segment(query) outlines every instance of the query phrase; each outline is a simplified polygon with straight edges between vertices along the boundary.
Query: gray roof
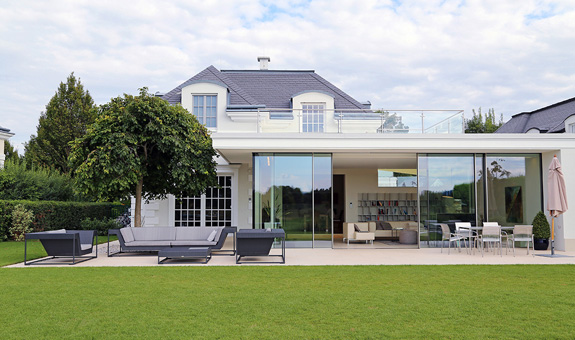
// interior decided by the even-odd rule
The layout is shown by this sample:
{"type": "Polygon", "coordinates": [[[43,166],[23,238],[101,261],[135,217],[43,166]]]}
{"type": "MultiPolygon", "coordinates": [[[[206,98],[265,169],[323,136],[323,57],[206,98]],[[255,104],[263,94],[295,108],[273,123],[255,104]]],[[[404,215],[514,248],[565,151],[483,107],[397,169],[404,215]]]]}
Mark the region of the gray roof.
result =
{"type": "Polygon", "coordinates": [[[531,112],[524,112],[511,116],[513,117],[496,131],[498,133],[524,133],[531,129],[538,129],[542,133],[560,133],[565,132],[565,120],[572,115],[575,115],[575,97],[531,112]]]}
{"type": "Polygon", "coordinates": [[[293,71],[285,70],[224,70],[218,71],[214,66],[210,66],[204,70],[165,94],[162,98],[173,104],[181,103],[181,88],[197,82],[211,82],[227,87],[229,92],[229,108],[235,109],[261,107],[274,108],[291,108],[291,98],[301,93],[312,91],[326,93],[334,98],[335,109],[365,109],[366,107],[317,74],[312,70],[303,71],[299,70],[293,71]]]}
{"type": "Polygon", "coordinates": [[[1,126],[0,127],[0,132],[2,132],[9,133],[10,131],[10,129],[4,128],[1,126]]]}

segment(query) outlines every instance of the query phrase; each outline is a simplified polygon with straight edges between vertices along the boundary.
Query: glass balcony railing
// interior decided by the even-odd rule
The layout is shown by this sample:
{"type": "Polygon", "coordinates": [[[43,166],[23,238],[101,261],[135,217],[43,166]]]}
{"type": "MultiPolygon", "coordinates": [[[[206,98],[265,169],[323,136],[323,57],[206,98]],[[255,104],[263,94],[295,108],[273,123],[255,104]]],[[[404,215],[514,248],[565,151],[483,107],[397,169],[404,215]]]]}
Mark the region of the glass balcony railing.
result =
{"type": "Polygon", "coordinates": [[[257,132],[264,133],[290,132],[303,133],[412,133],[458,134],[464,133],[464,110],[458,110],[339,110],[327,109],[307,110],[285,109],[257,109],[257,132]]]}

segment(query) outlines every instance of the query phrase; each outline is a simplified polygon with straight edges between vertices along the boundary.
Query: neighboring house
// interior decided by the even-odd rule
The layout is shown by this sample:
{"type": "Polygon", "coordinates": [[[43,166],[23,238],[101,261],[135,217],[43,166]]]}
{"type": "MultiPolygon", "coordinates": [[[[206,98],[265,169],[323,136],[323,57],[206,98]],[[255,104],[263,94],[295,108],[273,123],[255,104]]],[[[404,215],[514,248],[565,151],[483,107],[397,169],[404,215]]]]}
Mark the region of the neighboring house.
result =
{"type": "Polygon", "coordinates": [[[4,165],[5,158],[4,149],[4,141],[6,141],[11,137],[15,134],[14,133],[10,133],[10,130],[1,126],[0,127],[0,167],[1,169],[4,165]]]}
{"type": "MultiPolygon", "coordinates": [[[[143,205],[144,226],[180,226],[195,227],[232,225],[241,228],[285,228],[289,247],[348,247],[343,241],[343,222],[373,222],[381,228],[406,227],[409,220],[417,225],[418,242],[414,245],[396,243],[400,230],[375,232],[385,236],[368,245],[352,242],[349,247],[434,247],[440,235],[438,223],[464,221],[480,224],[484,221],[496,221],[503,225],[530,224],[537,212],[544,209],[547,166],[556,153],[566,169],[575,169],[575,134],[463,134],[463,111],[453,110],[444,119],[429,110],[405,111],[371,109],[369,102],[358,101],[313,71],[267,70],[268,58],[260,58],[260,70],[217,70],[213,65],[161,96],[170,103],[184,106],[212,131],[213,146],[219,154],[218,163],[219,188],[211,188],[201,197],[170,197],[143,205]]],[[[558,249],[575,249],[575,212],[569,211],[556,220],[558,249]]],[[[571,201],[575,202],[575,171],[564,171],[571,201]]]]}
{"type": "Polygon", "coordinates": [[[524,112],[513,115],[511,119],[499,128],[495,133],[575,133],[575,97],[567,100],[541,108],[531,112],[524,112]]]}

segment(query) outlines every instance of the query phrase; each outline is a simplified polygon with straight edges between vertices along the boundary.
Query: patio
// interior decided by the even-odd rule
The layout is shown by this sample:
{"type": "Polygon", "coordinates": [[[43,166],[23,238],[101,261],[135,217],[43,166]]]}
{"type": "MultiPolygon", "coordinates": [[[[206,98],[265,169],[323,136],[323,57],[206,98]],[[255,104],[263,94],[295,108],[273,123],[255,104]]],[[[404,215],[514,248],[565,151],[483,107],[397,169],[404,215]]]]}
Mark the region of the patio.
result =
{"type": "MultiPolygon", "coordinates": [[[[483,258],[479,251],[470,256],[465,250],[459,251],[452,249],[451,254],[447,254],[446,249],[442,254],[440,248],[402,249],[342,249],[320,248],[313,249],[305,248],[287,248],[285,265],[300,266],[339,265],[466,265],[539,264],[575,264],[575,252],[556,252],[560,255],[570,256],[553,258],[533,255],[533,253],[527,255],[525,248],[518,248],[514,257],[511,252],[502,256],[486,253],[483,258]]],[[[101,253],[97,258],[77,264],[73,267],[107,267],[158,266],[158,258],[156,253],[128,254],[111,257],[105,255],[107,248],[105,243],[98,248],[101,253]]],[[[257,262],[269,261],[265,257],[255,260],[251,263],[236,265],[234,256],[214,256],[207,264],[201,264],[194,260],[174,261],[167,262],[159,266],[237,266],[264,265],[257,262]]],[[[221,250],[232,249],[231,241],[229,239],[221,250]]],[[[281,254],[281,248],[273,248],[270,254],[281,254]]],[[[25,267],[23,262],[6,267],[25,267]]],[[[550,254],[550,251],[536,251],[535,254],[550,254]]],[[[110,246],[116,246],[117,241],[113,241],[110,246]]],[[[61,266],[70,267],[66,263],[61,266]]]]}

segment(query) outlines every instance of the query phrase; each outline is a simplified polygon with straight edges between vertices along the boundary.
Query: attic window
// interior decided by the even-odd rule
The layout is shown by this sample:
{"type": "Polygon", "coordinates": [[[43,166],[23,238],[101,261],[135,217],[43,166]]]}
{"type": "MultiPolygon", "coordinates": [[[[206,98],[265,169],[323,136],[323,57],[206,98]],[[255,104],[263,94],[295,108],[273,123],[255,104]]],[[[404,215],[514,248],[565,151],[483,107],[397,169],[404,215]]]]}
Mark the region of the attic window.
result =
{"type": "Polygon", "coordinates": [[[302,103],[302,132],[324,132],[325,110],[325,103],[302,103]]]}
{"type": "Polygon", "coordinates": [[[196,116],[199,122],[209,128],[217,128],[217,95],[193,95],[193,109],[192,113],[196,116]]]}

